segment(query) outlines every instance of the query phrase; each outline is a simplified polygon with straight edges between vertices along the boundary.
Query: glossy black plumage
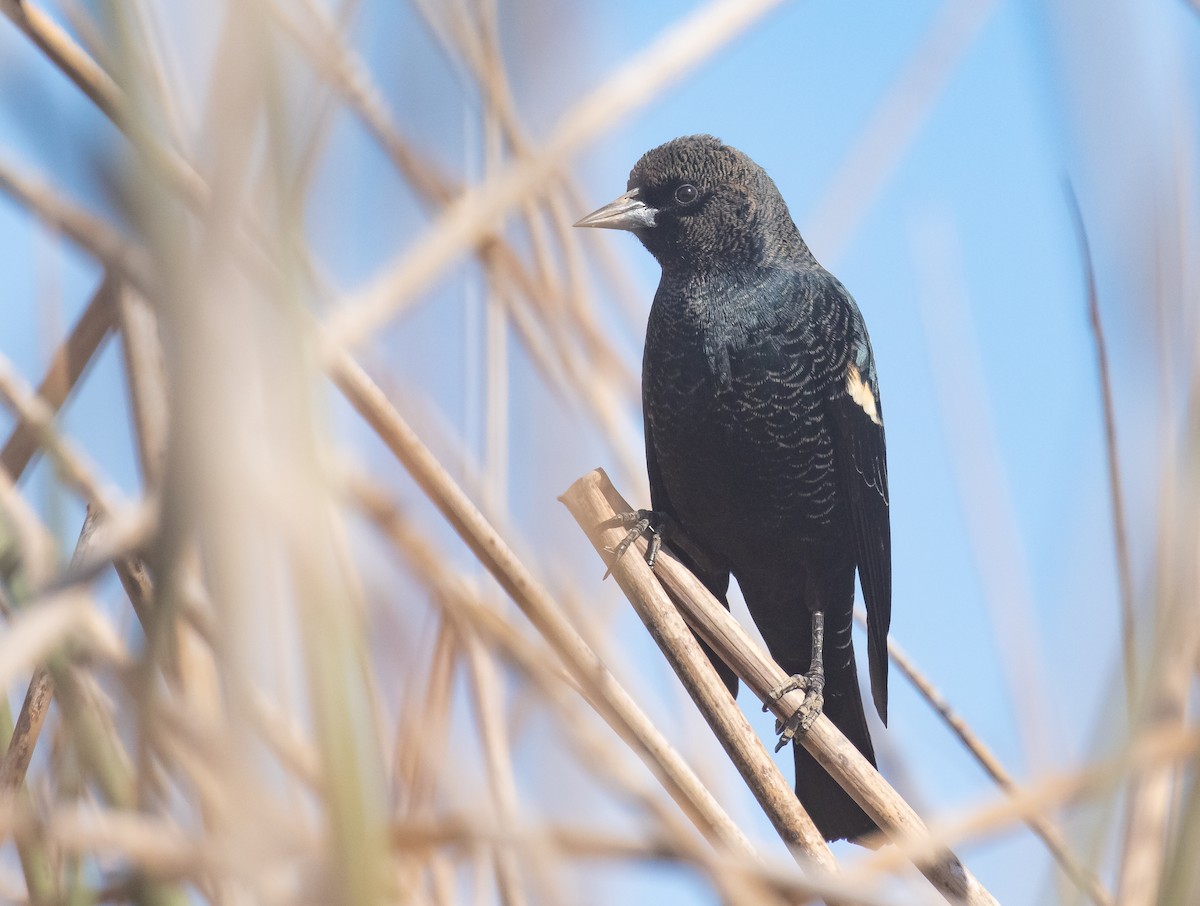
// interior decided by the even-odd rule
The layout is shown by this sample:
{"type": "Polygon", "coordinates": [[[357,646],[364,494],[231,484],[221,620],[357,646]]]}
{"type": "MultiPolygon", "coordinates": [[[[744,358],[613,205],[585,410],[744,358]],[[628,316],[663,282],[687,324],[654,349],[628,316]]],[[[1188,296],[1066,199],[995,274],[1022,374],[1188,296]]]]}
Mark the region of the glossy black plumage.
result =
{"type": "MultiPolygon", "coordinates": [[[[855,670],[851,633],[855,569],[859,573],[869,617],[868,658],[874,703],[886,723],[887,699],[886,637],[890,620],[890,538],[884,429],[873,355],[862,316],[847,290],[812,257],[771,178],[745,155],[709,136],[688,136],[651,150],[634,166],[626,195],[579,224],[631,229],[658,260],[663,272],[648,322],[643,367],[643,396],[647,460],[654,510],[671,516],[699,554],[686,559],[712,592],[724,602],[731,571],[740,584],[751,613],[776,660],[791,674],[805,674],[811,663],[812,611],[824,612],[825,712],[869,759],[874,760],[855,670]]],[[[827,839],[856,838],[874,829],[873,823],[799,745],[795,745],[798,795],[827,839]]]]}

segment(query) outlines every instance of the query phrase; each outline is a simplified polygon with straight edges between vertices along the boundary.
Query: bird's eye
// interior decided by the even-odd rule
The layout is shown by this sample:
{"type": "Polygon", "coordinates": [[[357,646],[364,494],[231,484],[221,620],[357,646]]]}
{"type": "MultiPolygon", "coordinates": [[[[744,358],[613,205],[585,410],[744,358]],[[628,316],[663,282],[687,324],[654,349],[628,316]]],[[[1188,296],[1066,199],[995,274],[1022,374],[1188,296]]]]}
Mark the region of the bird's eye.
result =
{"type": "Polygon", "coordinates": [[[699,193],[696,187],[690,184],[683,184],[676,189],[674,195],[675,200],[680,204],[687,205],[695,201],[698,197],[699,193]]]}

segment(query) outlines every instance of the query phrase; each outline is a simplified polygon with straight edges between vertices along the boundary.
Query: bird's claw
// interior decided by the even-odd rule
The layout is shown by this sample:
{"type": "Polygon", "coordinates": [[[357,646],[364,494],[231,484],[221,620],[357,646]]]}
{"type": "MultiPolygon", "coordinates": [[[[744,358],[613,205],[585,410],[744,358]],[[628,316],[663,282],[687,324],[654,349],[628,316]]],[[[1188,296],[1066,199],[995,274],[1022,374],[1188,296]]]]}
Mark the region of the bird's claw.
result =
{"type": "Polygon", "coordinates": [[[632,512],[619,513],[601,523],[601,528],[609,528],[631,526],[627,534],[616,546],[605,546],[605,552],[612,554],[612,560],[604,575],[606,579],[611,573],[612,566],[647,532],[651,533],[645,560],[652,570],[662,544],[661,534],[663,529],[655,523],[657,514],[649,510],[640,509],[632,512]]]}
{"type": "Polygon", "coordinates": [[[803,690],[805,694],[804,700],[792,715],[785,720],[777,720],[775,730],[780,736],[774,751],[778,752],[799,734],[806,733],[823,710],[823,698],[824,676],[820,673],[811,672],[804,675],[793,675],[783,684],[769,692],[762,709],[766,711],[776,702],[786,694],[792,691],[803,690]]]}

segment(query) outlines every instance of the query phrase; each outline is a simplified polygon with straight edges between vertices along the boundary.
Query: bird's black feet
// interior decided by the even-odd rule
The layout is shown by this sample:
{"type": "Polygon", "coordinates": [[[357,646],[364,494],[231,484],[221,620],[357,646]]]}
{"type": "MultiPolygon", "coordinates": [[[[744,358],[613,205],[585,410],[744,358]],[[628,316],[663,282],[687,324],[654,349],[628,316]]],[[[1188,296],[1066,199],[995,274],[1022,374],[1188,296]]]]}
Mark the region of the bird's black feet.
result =
{"type": "Polygon", "coordinates": [[[785,683],[768,693],[767,699],[762,709],[767,712],[773,704],[790,691],[803,690],[805,694],[804,700],[794,713],[786,720],[776,720],[776,731],[779,737],[775,751],[779,751],[798,734],[806,733],[823,709],[823,697],[824,679],[823,670],[816,668],[803,675],[794,675],[785,683]]]}
{"type": "MultiPolygon", "coordinates": [[[[634,543],[646,533],[650,533],[646,557],[647,564],[653,569],[659,551],[661,547],[663,534],[667,532],[670,519],[666,514],[651,510],[640,509],[633,512],[620,513],[601,524],[601,528],[607,528],[627,526],[629,530],[625,537],[614,547],[605,548],[613,557],[612,563],[618,561],[634,543]]],[[[605,573],[605,579],[611,571],[611,566],[605,573]]]]}
{"type": "Polygon", "coordinates": [[[717,574],[722,570],[705,551],[694,542],[670,513],[658,510],[639,509],[632,512],[620,513],[600,524],[600,528],[629,527],[628,534],[614,547],[605,548],[613,557],[605,578],[611,573],[611,564],[616,562],[640,538],[648,532],[650,536],[645,561],[653,569],[658,555],[664,542],[670,544],[674,551],[686,557],[690,568],[699,574],[717,574]]]}

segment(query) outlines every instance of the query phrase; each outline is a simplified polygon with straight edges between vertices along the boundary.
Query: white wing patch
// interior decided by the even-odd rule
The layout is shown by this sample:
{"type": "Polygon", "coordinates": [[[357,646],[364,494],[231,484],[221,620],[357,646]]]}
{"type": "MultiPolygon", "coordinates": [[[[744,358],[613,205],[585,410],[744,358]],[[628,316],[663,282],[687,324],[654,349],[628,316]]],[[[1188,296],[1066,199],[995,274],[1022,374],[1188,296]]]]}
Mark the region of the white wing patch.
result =
{"type": "Polygon", "coordinates": [[[875,398],[870,386],[862,377],[856,366],[850,365],[848,369],[846,387],[851,399],[860,406],[875,425],[881,425],[875,398]]]}

